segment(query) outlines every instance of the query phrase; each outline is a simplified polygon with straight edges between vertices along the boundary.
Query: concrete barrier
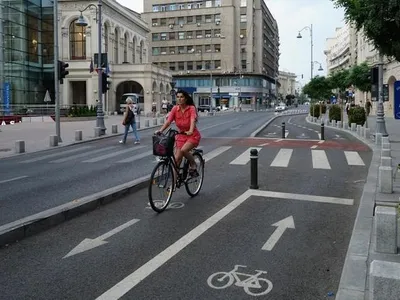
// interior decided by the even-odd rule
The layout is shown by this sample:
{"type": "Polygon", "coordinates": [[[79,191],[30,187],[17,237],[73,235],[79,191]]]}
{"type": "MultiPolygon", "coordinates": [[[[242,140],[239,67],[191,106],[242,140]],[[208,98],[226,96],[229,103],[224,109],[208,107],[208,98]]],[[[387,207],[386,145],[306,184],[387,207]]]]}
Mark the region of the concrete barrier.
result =
{"type": "Polygon", "coordinates": [[[381,148],[384,149],[386,149],[391,150],[391,146],[390,143],[382,143],[382,144],[381,148]]]}
{"type": "Polygon", "coordinates": [[[381,145],[382,143],[382,134],[380,133],[376,133],[375,136],[375,144],[377,145],[381,145]]]}
{"type": "Polygon", "coordinates": [[[389,194],[393,193],[393,168],[390,166],[380,166],[379,169],[379,174],[378,178],[379,182],[379,191],[382,193],[389,193],[389,194]]]}
{"type": "Polygon", "coordinates": [[[332,120],[332,127],[336,127],[336,120],[332,120]]]}
{"type": "Polygon", "coordinates": [[[356,125],[358,124],[354,123],[351,123],[351,131],[356,131],[356,125]]]}
{"type": "Polygon", "coordinates": [[[386,261],[374,260],[370,265],[369,288],[369,300],[395,300],[399,299],[400,291],[400,263],[386,261]]]}
{"type": "Polygon", "coordinates": [[[386,143],[390,143],[389,138],[390,137],[382,137],[382,144],[386,143]]]}
{"type": "Polygon", "coordinates": [[[150,127],[150,121],[149,120],[145,120],[145,127],[150,127]]]}
{"type": "Polygon", "coordinates": [[[381,157],[391,157],[391,150],[389,149],[382,149],[381,152],[381,157]]]}
{"type": "Polygon", "coordinates": [[[94,130],[94,136],[96,137],[100,137],[101,133],[101,127],[95,127],[94,130]]]}
{"type": "Polygon", "coordinates": [[[50,147],[54,147],[58,146],[58,140],[59,140],[57,135],[50,135],[50,138],[49,143],[50,147]]]}
{"type": "Polygon", "coordinates": [[[348,122],[344,122],[343,125],[344,123],[344,129],[347,130],[349,129],[348,122]]]}
{"type": "Polygon", "coordinates": [[[81,141],[83,136],[82,131],[83,130],[75,130],[75,141],[81,141]]]}
{"type": "Polygon", "coordinates": [[[365,128],[364,133],[364,137],[365,139],[369,139],[370,137],[370,128],[365,128]]]}
{"type": "Polygon", "coordinates": [[[342,122],[341,121],[337,121],[336,126],[337,124],[337,128],[342,128],[342,122]]]}
{"type": "Polygon", "coordinates": [[[113,124],[112,127],[112,134],[117,134],[118,132],[118,125],[117,124],[113,124]]]}
{"type": "Polygon", "coordinates": [[[25,141],[23,140],[19,140],[15,141],[15,153],[25,153],[25,141]]]}
{"type": "Polygon", "coordinates": [[[374,231],[375,249],[376,252],[392,254],[397,254],[397,217],[397,211],[396,207],[377,206],[375,209],[374,231]]]}
{"type": "Polygon", "coordinates": [[[160,118],[160,123],[162,126],[165,122],[165,118],[160,118]]]}
{"type": "Polygon", "coordinates": [[[157,118],[153,118],[153,126],[157,126],[157,118]]]}
{"type": "Polygon", "coordinates": [[[356,131],[357,135],[360,135],[361,129],[361,125],[356,125],[356,131]]]}

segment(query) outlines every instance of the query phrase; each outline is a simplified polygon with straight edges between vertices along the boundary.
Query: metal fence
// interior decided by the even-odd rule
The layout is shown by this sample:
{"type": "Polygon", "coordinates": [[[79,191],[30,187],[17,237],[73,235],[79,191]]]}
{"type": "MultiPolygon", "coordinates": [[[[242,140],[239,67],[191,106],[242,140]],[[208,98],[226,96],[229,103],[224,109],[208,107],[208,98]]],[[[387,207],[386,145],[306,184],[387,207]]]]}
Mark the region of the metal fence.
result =
{"type": "MultiPolygon", "coordinates": [[[[0,116],[22,116],[26,117],[43,116],[55,116],[55,104],[42,105],[31,105],[11,105],[7,108],[0,106],[0,116]]],[[[60,105],[60,115],[64,117],[72,115],[79,116],[90,116],[96,114],[96,107],[94,106],[76,104],[74,105],[60,105]]]]}

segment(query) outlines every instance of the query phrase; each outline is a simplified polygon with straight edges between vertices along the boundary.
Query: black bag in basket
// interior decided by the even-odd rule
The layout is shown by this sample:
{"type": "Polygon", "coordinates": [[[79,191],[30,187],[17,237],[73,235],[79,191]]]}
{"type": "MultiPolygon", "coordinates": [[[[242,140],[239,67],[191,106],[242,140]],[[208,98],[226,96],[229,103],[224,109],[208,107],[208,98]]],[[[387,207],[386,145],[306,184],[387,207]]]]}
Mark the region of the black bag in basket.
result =
{"type": "Polygon", "coordinates": [[[153,155],[165,157],[166,156],[173,156],[174,152],[175,136],[174,134],[170,132],[169,134],[165,135],[161,134],[157,135],[153,135],[152,139],[153,143],[153,155]]]}

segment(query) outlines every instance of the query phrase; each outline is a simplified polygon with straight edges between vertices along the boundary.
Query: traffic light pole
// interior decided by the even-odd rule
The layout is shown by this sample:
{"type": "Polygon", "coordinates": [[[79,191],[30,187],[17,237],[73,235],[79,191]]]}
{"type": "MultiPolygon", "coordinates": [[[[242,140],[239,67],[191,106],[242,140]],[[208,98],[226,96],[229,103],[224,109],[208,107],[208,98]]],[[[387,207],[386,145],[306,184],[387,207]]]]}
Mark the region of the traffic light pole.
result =
{"type": "Polygon", "coordinates": [[[62,142],[60,126],[60,112],[59,89],[59,67],[58,58],[59,54],[58,43],[58,0],[55,0],[54,3],[53,9],[54,27],[54,73],[55,107],[55,112],[56,130],[56,134],[58,137],[58,142],[60,143],[62,142]]]}
{"type": "Polygon", "coordinates": [[[102,72],[103,72],[101,63],[102,45],[102,0],[98,0],[98,18],[97,22],[98,26],[98,63],[97,67],[98,73],[98,95],[97,112],[96,127],[102,128],[101,129],[101,135],[105,135],[106,127],[105,128],[104,117],[103,105],[102,103],[103,99],[102,82],[102,72]]]}

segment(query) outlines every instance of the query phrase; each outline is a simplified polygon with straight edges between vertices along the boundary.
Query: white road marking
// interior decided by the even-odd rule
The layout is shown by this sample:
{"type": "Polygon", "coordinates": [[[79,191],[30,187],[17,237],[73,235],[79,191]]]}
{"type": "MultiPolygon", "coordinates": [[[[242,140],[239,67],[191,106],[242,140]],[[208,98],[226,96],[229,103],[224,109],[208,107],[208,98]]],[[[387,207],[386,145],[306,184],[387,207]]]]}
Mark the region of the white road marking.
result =
{"type": "Polygon", "coordinates": [[[223,153],[233,147],[229,146],[223,146],[215,149],[210,152],[206,153],[203,157],[206,162],[209,161],[223,153]]]}
{"type": "Polygon", "coordinates": [[[317,132],[319,139],[321,139],[321,134],[317,132]]]}
{"type": "Polygon", "coordinates": [[[69,161],[87,156],[90,156],[101,152],[115,148],[115,146],[110,146],[112,147],[107,147],[91,151],[69,156],[59,159],[52,161],[49,162],[51,163],[60,163],[69,161]]]}
{"type": "Polygon", "coordinates": [[[309,148],[314,149],[318,147],[318,145],[314,145],[309,148]]]}
{"type": "Polygon", "coordinates": [[[13,178],[0,181],[0,184],[5,183],[6,183],[22,179],[29,177],[27,176],[21,176],[13,178]]]}
{"type": "Polygon", "coordinates": [[[42,155],[35,158],[30,159],[20,162],[21,163],[30,163],[39,161],[54,157],[61,156],[65,154],[68,154],[84,150],[92,148],[91,146],[85,146],[73,149],[72,149],[65,151],[58,151],[58,152],[47,155],[42,155]]]}
{"type": "Polygon", "coordinates": [[[325,140],[322,140],[317,143],[320,144],[321,144],[325,142],[325,140]]]}
{"type": "Polygon", "coordinates": [[[291,158],[293,151],[293,149],[280,149],[270,166],[273,167],[287,167],[291,158]]]}
{"type": "Polygon", "coordinates": [[[131,162],[144,158],[148,156],[153,155],[153,150],[149,150],[149,151],[144,152],[140,154],[135,155],[119,161],[116,162],[118,163],[127,163],[131,162]]]}
{"type": "Polygon", "coordinates": [[[189,232],[167,248],[129,275],[98,297],[95,300],[114,300],[119,299],[154,272],[194,241],[200,236],[216,224],[236,208],[247,200],[252,196],[258,196],[272,198],[277,198],[325,203],[349,205],[353,205],[354,200],[350,199],[298,194],[293,194],[269,191],[253,190],[248,190],[245,192],[219,211],[189,232]]]}
{"type": "Polygon", "coordinates": [[[352,151],[344,151],[344,152],[348,165],[362,166],[366,166],[365,165],[363,161],[358,152],[352,151]]]}
{"type": "Polygon", "coordinates": [[[125,149],[118,151],[99,156],[83,161],[85,163],[92,163],[100,161],[117,156],[122,154],[131,152],[132,154],[135,150],[136,149],[140,149],[146,147],[144,146],[137,146],[131,148],[125,149]]]}
{"type": "Polygon", "coordinates": [[[316,169],[331,169],[328,159],[324,150],[311,150],[312,154],[312,160],[313,168],[316,169]]]}
{"type": "Polygon", "coordinates": [[[202,128],[200,128],[201,131],[206,130],[219,126],[229,123],[238,121],[238,119],[233,119],[235,120],[232,120],[216,124],[206,127],[202,128]]]}
{"type": "Polygon", "coordinates": [[[284,139],[278,139],[274,142],[279,142],[283,140],[284,139]]]}
{"type": "Polygon", "coordinates": [[[289,217],[283,219],[271,225],[277,227],[276,229],[270,237],[263,246],[262,249],[263,250],[267,251],[271,251],[287,229],[289,228],[291,229],[295,229],[295,226],[293,216],[289,216],[289,217]]]}
{"type": "Polygon", "coordinates": [[[257,146],[261,147],[265,146],[270,144],[269,143],[265,143],[257,146]]]}
{"type": "Polygon", "coordinates": [[[249,148],[234,160],[230,162],[230,164],[237,165],[246,165],[250,160],[250,151],[251,149],[255,149],[259,151],[263,148],[257,147],[252,147],[250,148],[249,148]]]}

